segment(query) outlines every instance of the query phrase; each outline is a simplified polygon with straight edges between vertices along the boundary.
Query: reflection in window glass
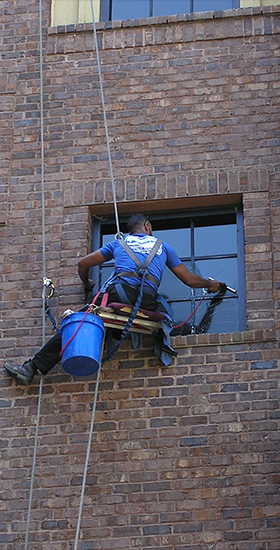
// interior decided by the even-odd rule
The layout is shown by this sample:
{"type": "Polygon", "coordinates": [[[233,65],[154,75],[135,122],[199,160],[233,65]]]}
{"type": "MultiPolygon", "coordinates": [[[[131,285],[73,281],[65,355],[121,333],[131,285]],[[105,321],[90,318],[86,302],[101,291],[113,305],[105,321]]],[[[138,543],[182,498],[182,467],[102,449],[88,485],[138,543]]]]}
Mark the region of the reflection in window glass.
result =
{"type": "Polygon", "coordinates": [[[103,234],[102,239],[102,246],[104,246],[110,242],[113,241],[115,236],[112,234],[103,234]]]}
{"type": "Polygon", "coordinates": [[[100,268],[101,274],[101,278],[100,280],[101,286],[105,283],[112,273],[114,268],[114,263],[110,263],[110,265],[108,261],[105,265],[104,263],[101,269],[100,268]]]}
{"type": "Polygon", "coordinates": [[[211,258],[208,260],[197,260],[195,263],[195,272],[199,275],[204,278],[212,277],[212,278],[225,283],[229,286],[236,289],[237,287],[237,258],[227,258],[219,259],[211,258]]]}
{"type": "MultiPolygon", "coordinates": [[[[164,272],[164,273],[160,287],[160,293],[162,294],[170,300],[185,300],[186,298],[190,299],[193,292],[191,288],[184,285],[167,267],[164,272]]],[[[186,268],[190,270],[191,268],[190,262],[183,262],[186,268]]]]}
{"type": "Polygon", "coordinates": [[[194,231],[194,236],[195,256],[208,256],[224,254],[231,254],[237,252],[237,246],[236,225],[230,224],[232,225],[223,225],[200,227],[196,227],[194,231]]]}
{"type": "MultiPolygon", "coordinates": [[[[114,269],[114,260],[110,260],[112,261],[105,262],[100,268],[100,286],[102,286],[110,276],[112,273],[114,269]]],[[[101,246],[104,246],[109,243],[113,241],[115,237],[115,235],[111,233],[106,234],[105,232],[102,236],[101,242],[101,246]]]]}
{"type": "MultiPolygon", "coordinates": [[[[103,0],[101,3],[103,20],[114,19],[131,19],[154,16],[163,16],[186,13],[232,9],[233,8],[238,8],[240,4],[239,0],[103,0]]],[[[60,0],[53,0],[53,2],[57,2],[60,0]]],[[[71,0],[63,0],[66,2],[71,0]]]]}
{"type": "MultiPolygon", "coordinates": [[[[183,302],[173,302],[171,305],[173,316],[176,322],[176,324],[180,324],[187,320],[190,315],[192,311],[191,307],[192,307],[191,303],[190,301],[187,301],[183,302]]],[[[191,325],[189,322],[188,324],[183,327],[182,327],[181,331],[185,334],[189,334],[191,331],[191,325]]]]}
{"type": "Polygon", "coordinates": [[[203,301],[194,316],[192,320],[195,326],[195,333],[201,333],[234,332],[239,330],[238,315],[238,303],[236,299],[224,299],[215,305],[215,298],[210,298],[203,301]]]}
{"type": "Polygon", "coordinates": [[[121,19],[132,19],[144,17],[149,17],[149,0],[114,0],[112,4],[112,19],[116,20],[121,19]]]}
{"type": "Polygon", "coordinates": [[[191,251],[190,232],[190,228],[181,228],[179,229],[173,229],[159,230],[153,231],[153,235],[161,240],[166,242],[175,249],[179,257],[190,257],[191,251]]]}
{"type": "Polygon", "coordinates": [[[190,12],[190,0],[154,0],[153,5],[153,16],[160,16],[177,14],[188,13],[190,12]]]}
{"type": "Polygon", "coordinates": [[[222,10],[231,9],[233,6],[232,0],[194,0],[194,10],[195,12],[199,12],[217,10],[222,10]]]}

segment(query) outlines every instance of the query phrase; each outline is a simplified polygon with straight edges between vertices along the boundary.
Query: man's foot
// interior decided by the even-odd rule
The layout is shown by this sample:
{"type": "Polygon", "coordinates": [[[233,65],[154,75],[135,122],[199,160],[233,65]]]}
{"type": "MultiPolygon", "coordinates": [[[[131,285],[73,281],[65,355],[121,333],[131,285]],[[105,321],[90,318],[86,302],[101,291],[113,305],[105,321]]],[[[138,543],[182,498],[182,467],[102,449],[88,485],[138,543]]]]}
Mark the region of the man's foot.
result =
{"type": "Polygon", "coordinates": [[[4,367],[8,374],[22,383],[27,386],[30,385],[37,371],[37,367],[33,364],[32,359],[24,362],[22,366],[18,366],[14,365],[12,361],[9,361],[4,364],[4,367]]]}

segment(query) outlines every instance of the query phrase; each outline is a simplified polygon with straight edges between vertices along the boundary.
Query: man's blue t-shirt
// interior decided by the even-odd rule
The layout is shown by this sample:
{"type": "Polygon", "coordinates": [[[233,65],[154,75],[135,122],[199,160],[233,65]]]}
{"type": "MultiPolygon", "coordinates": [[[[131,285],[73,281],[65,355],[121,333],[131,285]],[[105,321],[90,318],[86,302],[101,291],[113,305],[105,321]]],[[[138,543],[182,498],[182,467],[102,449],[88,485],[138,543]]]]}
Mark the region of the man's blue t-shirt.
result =
{"type": "MultiPolygon", "coordinates": [[[[177,254],[171,246],[164,242],[163,242],[149,266],[149,271],[156,279],[160,284],[165,266],[166,264],[171,270],[182,263],[177,254]]],[[[106,261],[115,259],[115,266],[117,275],[123,271],[134,272],[137,266],[121,246],[117,240],[116,240],[109,243],[100,249],[101,254],[105,257],[106,261]]],[[[143,263],[157,240],[157,238],[146,234],[135,234],[133,235],[128,235],[125,239],[126,242],[140,260],[143,263]]],[[[140,281],[141,280],[122,277],[123,280],[129,284],[134,286],[139,285],[140,281]]],[[[154,284],[150,281],[147,280],[144,282],[154,288],[156,288],[154,284]]]]}

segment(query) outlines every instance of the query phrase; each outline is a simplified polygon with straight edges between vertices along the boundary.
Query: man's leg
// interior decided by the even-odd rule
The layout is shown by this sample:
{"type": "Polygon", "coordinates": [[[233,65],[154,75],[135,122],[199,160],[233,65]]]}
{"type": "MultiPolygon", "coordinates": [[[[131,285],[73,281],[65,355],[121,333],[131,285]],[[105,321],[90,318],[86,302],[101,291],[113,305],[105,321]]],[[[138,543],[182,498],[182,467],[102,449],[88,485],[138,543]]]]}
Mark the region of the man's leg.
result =
{"type": "Polygon", "coordinates": [[[62,344],[62,340],[61,333],[57,332],[39,351],[34,357],[33,361],[36,366],[37,370],[39,370],[44,376],[55,366],[59,363],[61,359],[59,354],[61,350],[62,344]]]}
{"type": "Polygon", "coordinates": [[[11,361],[5,363],[4,367],[9,374],[25,385],[30,385],[38,369],[44,376],[60,361],[61,341],[61,333],[56,333],[41,349],[33,358],[23,363],[23,365],[19,366],[14,365],[11,361]]]}

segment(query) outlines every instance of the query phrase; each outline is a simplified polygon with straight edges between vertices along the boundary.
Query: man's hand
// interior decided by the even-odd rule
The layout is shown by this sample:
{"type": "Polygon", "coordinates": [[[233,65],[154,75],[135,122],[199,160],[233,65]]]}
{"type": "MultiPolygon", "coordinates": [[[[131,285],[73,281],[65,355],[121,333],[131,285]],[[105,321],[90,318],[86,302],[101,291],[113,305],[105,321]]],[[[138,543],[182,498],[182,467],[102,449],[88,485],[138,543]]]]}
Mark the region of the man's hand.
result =
{"type": "Polygon", "coordinates": [[[218,291],[223,289],[224,291],[226,288],[226,284],[221,282],[219,282],[215,280],[210,280],[207,288],[209,293],[214,293],[218,292],[218,291]]]}
{"type": "Polygon", "coordinates": [[[91,292],[89,291],[93,291],[92,290],[95,285],[95,282],[93,280],[89,279],[87,283],[84,283],[84,288],[85,290],[91,292]]]}

